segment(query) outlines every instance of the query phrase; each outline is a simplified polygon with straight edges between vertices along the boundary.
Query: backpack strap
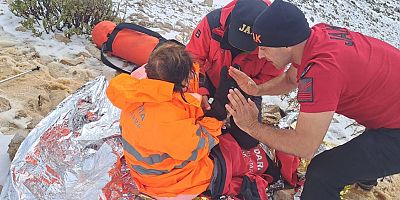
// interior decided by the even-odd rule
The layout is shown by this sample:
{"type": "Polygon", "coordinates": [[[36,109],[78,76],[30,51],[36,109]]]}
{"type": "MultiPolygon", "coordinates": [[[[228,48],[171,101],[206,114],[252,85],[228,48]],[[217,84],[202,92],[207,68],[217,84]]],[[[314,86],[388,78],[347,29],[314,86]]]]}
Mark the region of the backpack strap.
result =
{"type": "MultiPolygon", "coordinates": [[[[131,72],[125,70],[115,65],[109,60],[107,58],[104,54],[108,52],[112,52],[112,45],[117,35],[121,30],[126,29],[132,30],[134,31],[143,33],[154,37],[158,39],[159,39],[159,44],[165,41],[166,41],[166,39],[158,33],[149,29],[146,28],[139,25],[128,23],[119,23],[114,29],[108,36],[108,37],[107,41],[103,43],[101,50],[101,59],[104,64],[114,69],[119,72],[123,73],[127,73],[130,74],[131,72]]],[[[131,71],[133,71],[140,67],[141,66],[137,66],[131,71]]]]}
{"type": "Polygon", "coordinates": [[[107,42],[103,43],[101,50],[101,60],[104,64],[121,73],[124,73],[129,74],[140,67],[135,64],[136,65],[132,70],[131,72],[130,72],[119,67],[118,67],[111,62],[105,55],[105,52],[108,52],[104,50],[106,49],[106,43],[107,42]]]}
{"type": "Polygon", "coordinates": [[[210,30],[211,34],[211,37],[215,40],[221,43],[222,37],[216,34],[212,31],[214,28],[221,27],[220,21],[221,13],[222,8],[214,10],[213,11],[206,15],[210,30]]]}

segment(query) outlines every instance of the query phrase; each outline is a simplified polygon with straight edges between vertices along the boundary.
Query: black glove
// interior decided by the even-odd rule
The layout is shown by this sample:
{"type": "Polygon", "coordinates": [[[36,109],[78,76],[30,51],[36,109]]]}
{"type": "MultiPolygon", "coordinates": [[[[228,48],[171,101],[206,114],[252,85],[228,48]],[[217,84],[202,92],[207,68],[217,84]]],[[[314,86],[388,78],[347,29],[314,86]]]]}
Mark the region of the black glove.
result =
{"type": "Polygon", "coordinates": [[[227,96],[229,92],[229,88],[230,89],[234,88],[236,83],[228,74],[228,68],[227,66],[223,66],[220,73],[220,78],[219,85],[214,95],[214,100],[217,100],[219,103],[224,105],[228,103],[228,99],[227,96]]]}
{"type": "Polygon", "coordinates": [[[259,143],[259,141],[254,138],[239,128],[236,124],[233,119],[233,117],[231,117],[230,120],[230,127],[227,132],[229,132],[239,145],[241,148],[247,150],[256,147],[259,143]]]}
{"type": "MultiPolygon", "coordinates": [[[[232,86],[232,88],[237,88],[245,98],[245,99],[250,98],[253,96],[249,95],[242,90],[235,81],[233,81],[232,86]]],[[[234,65],[233,63],[233,67],[241,71],[242,71],[240,66],[239,65],[235,63],[234,65]]]]}
{"type": "Polygon", "coordinates": [[[208,111],[204,114],[209,117],[214,117],[220,121],[226,119],[227,115],[227,112],[224,105],[228,103],[228,99],[227,97],[229,90],[233,87],[235,82],[234,81],[228,74],[228,67],[224,66],[223,66],[220,73],[220,77],[219,86],[216,90],[214,97],[214,99],[210,106],[211,106],[211,110],[208,111]]]}
{"type": "Polygon", "coordinates": [[[211,106],[211,109],[207,111],[206,110],[205,116],[210,117],[216,118],[217,120],[221,121],[227,118],[227,112],[224,106],[226,104],[221,104],[216,100],[214,99],[213,103],[209,106],[211,106]]]}

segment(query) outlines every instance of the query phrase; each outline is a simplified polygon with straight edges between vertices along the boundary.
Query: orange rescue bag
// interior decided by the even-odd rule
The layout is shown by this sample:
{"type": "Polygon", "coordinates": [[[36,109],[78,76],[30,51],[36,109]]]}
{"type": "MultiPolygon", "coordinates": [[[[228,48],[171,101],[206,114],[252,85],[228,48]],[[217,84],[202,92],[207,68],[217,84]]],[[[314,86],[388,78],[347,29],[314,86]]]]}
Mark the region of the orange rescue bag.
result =
{"type": "Polygon", "coordinates": [[[161,42],[167,40],[158,33],[138,25],[129,23],[121,23],[117,25],[110,21],[102,21],[93,28],[92,35],[93,42],[101,49],[101,58],[104,64],[118,71],[125,73],[131,73],[121,68],[116,66],[108,60],[104,54],[110,53],[114,56],[121,58],[130,62],[139,67],[147,62],[150,55],[154,48],[161,42]]]}

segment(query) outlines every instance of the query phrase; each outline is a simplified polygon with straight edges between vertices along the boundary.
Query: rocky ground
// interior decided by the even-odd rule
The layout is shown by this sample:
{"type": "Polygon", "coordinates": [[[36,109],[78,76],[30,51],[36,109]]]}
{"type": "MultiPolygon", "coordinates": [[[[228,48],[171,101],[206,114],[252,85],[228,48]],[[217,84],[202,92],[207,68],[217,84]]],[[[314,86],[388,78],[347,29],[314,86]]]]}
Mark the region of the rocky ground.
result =
{"type": "MultiPolygon", "coordinates": [[[[23,42],[4,32],[1,26],[0,28],[0,61],[0,79],[4,79],[11,76],[30,70],[36,67],[40,67],[39,71],[34,71],[25,75],[0,84],[0,132],[4,134],[16,134],[20,138],[24,138],[32,128],[64,99],[87,81],[93,79],[98,73],[93,68],[93,63],[89,61],[93,56],[90,51],[81,52],[69,58],[60,59],[60,60],[40,55],[28,42],[23,42]]],[[[16,149],[11,149],[9,153],[14,154],[16,149]]],[[[95,48],[93,45],[89,44],[88,49],[95,48]]],[[[101,64],[96,58],[97,65],[101,64]]],[[[60,36],[57,38],[64,38],[60,36]]]]}
{"type": "MultiPolygon", "coordinates": [[[[99,50],[88,40],[82,43],[83,48],[78,51],[70,51],[68,47],[75,42],[58,34],[50,36],[61,48],[53,51],[63,52],[62,56],[51,56],[51,53],[42,51],[48,46],[42,46],[33,39],[19,37],[17,33],[26,31],[21,26],[7,27],[0,26],[0,80],[40,66],[40,70],[0,84],[0,134],[11,135],[17,135],[12,143],[9,152],[11,156],[15,153],[20,143],[33,127],[52,110],[65,98],[86,82],[101,74],[109,77],[113,77],[113,71],[104,66],[99,59],[99,50]]],[[[321,22],[327,22],[334,25],[350,27],[354,30],[382,39],[397,47],[400,46],[399,34],[400,30],[400,5],[394,1],[372,0],[355,1],[351,0],[338,1],[327,0],[297,0],[293,1],[305,12],[310,24],[321,22]]],[[[173,37],[185,43],[189,41],[192,30],[204,15],[213,8],[212,1],[192,0],[133,0],[126,1],[127,7],[126,15],[128,20],[153,29],[168,37],[173,37]]],[[[396,199],[400,194],[400,176],[393,176],[384,179],[378,186],[369,192],[363,191],[354,186],[344,195],[344,199],[396,199]]],[[[291,191],[285,191],[278,194],[277,199],[291,199],[290,195],[291,191]]],[[[0,11],[0,16],[7,14],[4,5],[0,11]]],[[[0,0],[1,5],[6,3],[0,0]]]]}

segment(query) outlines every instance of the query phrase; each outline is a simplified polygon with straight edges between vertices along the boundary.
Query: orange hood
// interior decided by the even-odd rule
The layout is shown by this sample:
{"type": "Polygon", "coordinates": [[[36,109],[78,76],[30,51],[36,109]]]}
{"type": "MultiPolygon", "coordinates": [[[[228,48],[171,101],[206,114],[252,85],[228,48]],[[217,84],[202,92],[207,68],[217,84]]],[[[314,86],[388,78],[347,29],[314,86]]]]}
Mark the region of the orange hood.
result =
{"type": "Polygon", "coordinates": [[[143,104],[144,103],[160,103],[170,101],[174,98],[177,98],[188,104],[194,105],[199,107],[201,102],[200,95],[189,93],[184,93],[184,95],[186,102],[182,99],[181,94],[173,92],[173,84],[165,81],[149,79],[137,79],[129,75],[125,74],[121,74],[111,80],[109,86],[106,91],[107,95],[114,106],[118,107],[122,110],[126,109],[131,106],[135,107],[143,104]]]}

